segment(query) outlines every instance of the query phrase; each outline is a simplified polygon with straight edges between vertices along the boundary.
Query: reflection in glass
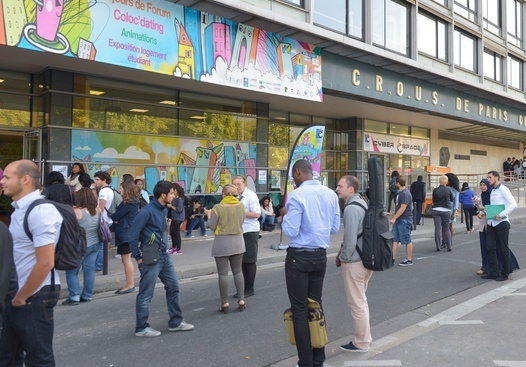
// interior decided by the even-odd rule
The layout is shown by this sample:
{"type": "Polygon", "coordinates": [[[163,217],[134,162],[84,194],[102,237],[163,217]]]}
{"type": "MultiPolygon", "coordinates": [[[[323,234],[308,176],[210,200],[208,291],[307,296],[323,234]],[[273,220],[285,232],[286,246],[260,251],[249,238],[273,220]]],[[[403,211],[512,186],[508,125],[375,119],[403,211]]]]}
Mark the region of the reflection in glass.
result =
{"type": "Polygon", "coordinates": [[[522,61],[513,57],[509,56],[508,59],[509,60],[508,67],[508,85],[512,87],[517,89],[522,90],[523,81],[522,80],[522,61]]]}
{"type": "Polygon", "coordinates": [[[325,0],[321,1],[314,1],[314,23],[321,26],[334,30],[341,33],[345,33],[346,29],[346,0],[325,0]]]}
{"type": "Polygon", "coordinates": [[[523,40],[522,31],[522,4],[521,0],[507,0],[506,8],[507,10],[507,15],[506,19],[507,23],[507,33],[508,35],[507,40],[512,44],[518,47],[522,47],[522,38],[523,40]]]}
{"type": "Polygon", "coordinates": [[[461,32],[455,28],[454,34],[455,40],[455,44],[454,61],[455,65],[471,71],[476,72],[476,65],[475,61],[476,57],[476,40],[471,36],[461,32]]]}

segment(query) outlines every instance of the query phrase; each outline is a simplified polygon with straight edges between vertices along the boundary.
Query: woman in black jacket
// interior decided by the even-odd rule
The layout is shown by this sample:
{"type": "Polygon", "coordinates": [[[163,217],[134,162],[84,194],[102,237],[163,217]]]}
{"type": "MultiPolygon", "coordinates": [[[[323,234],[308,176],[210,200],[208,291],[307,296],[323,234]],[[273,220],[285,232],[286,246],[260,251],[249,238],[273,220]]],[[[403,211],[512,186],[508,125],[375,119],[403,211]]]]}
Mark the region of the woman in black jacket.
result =
{"type": "Polygon", "coordinates": [[[117,254],[121,255],[121,260],[124,267],[126,279],[126,285],[115,292],[117,294],[124,294],[133,292],[135,290],[134,281],[134,266],[131,260],[131,251],[129,245],[128,233],[133,221],[139,210],[139,192],[137,187],[134,182],[125,181],[121,184],[123,201],[116,209],[115,213],[111,217],[113,221],[117,223],[115,230],[115,239],[117,246],[117,254]]]}
{"type": "Polygon", "coordinates": [[[434,189],[432,194],[433,204],[432,214],[435,228],[435,237],[436,251],[440,251],[440,248],[442,240],[442,231],[444,234],[445,241],[446,243],[447,251],[451,251],[451,235],[449,223],[450,221],[452,204],[454,197],[451,189],[447,186],[448,178],[445,174],[439,177],[439,186],[434,189]]]}

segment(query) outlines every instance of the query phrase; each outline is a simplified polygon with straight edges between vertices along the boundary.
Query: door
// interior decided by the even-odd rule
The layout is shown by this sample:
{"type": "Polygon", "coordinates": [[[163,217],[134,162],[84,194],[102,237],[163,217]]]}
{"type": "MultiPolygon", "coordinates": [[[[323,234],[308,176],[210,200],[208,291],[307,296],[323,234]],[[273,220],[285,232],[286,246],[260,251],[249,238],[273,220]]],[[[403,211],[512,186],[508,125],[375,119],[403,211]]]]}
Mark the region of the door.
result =
{"type": "MultiPolygon", "coordinates": [[[[9,164],[23,158],[23,133],[18,131],[0,130],[0,168],[4,169],[9,164]]],[[[14,207],[11,206],[12,201],[10,197],[2,194],[2,190],[0,190],[0,220],[9,226],[10,217],[14,207]]]]}
{"type": "Polygon", "coordinates": [[[24,133],[24,137],[23,148],[24,146],[23,155],[23,159],[31,160],[36,163],[40,170],[42,171],[42,142],[41,129],[34,130],[24,133]]]}

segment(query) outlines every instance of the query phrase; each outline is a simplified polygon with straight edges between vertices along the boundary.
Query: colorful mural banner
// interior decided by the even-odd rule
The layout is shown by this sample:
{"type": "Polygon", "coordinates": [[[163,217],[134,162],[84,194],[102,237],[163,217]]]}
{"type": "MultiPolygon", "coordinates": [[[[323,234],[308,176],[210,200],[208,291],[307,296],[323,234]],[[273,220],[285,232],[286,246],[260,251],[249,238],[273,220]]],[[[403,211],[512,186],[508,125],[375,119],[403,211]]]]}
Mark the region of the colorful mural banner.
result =
{"type": "Polygon", "coordinates": [[[0,0],[0,44],[84,59],[212,83],[322,102],[321,49],[296,40],[163,0],[0,0]]]}
{"type": "Polygon", "coordinates": [[[292,168],[295,162],[299,160],[306,160],[310,162],[313,170],[313,178],[320,181],[321,175],[321,158],[325,128],[323,125],[310,125],[303,130],[298,136],[292,150],[287,170],[287,181],[286,190],[284,194],[285,199],[284,202],[286,202],[287,193],[289,193],[296,188],[292,175],[292,168]]]}
{"type": "Polygon", "coordinates": [[[224,185],[232,182],[232,177],[238,173],[247,176],[247,185],[254,190],[257,177],[255,166],[256,160],[256,145],[251,143],[244,143],[226,142],[203,139],[177,138],[158,136],[149,136],[103,132],[72,130],[71,160],[81,162],[86,162],[87,173],[91,176],[98,171],[107,171],[112,178],[111,186],[117,188],[123,174],[128,173],[135,177],[145,180],[146,190],[151,194],[156,183],[160,180],[167,180],[181,184],[187,194],[220,194],[224,185]]]}
{"type": "Polygon", "coordinates": [[[429,148],[429,140],[411,138],[407,137],[394,136],[372,133],[364,133],[363,145],[365,151],[384,153],[409,155],[428,156],[430,155],[429,148]]]}

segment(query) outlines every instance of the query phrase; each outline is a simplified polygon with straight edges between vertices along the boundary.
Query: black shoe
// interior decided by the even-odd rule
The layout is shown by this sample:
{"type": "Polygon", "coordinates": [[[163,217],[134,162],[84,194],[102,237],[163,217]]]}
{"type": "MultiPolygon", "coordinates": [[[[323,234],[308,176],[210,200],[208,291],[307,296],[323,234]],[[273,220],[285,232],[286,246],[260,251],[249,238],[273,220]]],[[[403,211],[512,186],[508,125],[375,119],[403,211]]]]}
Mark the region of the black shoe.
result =
{"type": "Polygon", "coordinates": [[[359,352],[363,353],[368,352],[369,348],[365,349],[362,349],[355,347],[351,341],[349,344],[343,345],[340,346],[340,349],[344,351],[351,352],[359,352]]]}
{"type": "Polygon", "coordinates": [[[394,266],[396,263],[395,259],[392,259],[392,265],[394,266]]]}
{"type": "Polygon", "coordinates": [[[62,301],[62,305],[71,306],[79,305],[79,301],[72,300],[68,298],[63,302],[62,301]]]}
{"type": "Polygon", "coordinates": [[[440,252],[440,249],[438,248],[435,250],[438,252],[440,252]]]}
{"type": "Polygon", "coordinates": [[[508,276],[504,276],[503,275],[499,276],[494,280],[499,281],[504,281],[509,279],[508,276]]]}
{"type": "Polygon", "coordinates": [[[489,279],[496,280],[497,278],[498,277],[488,274],[487,275],[483,275],[479,278],[484,279],[489,279]]]}
{"type": "Polygon", "coordinates": [[[233,296],[233,298],[238,298],[238,293],[235,293],[233,296]]]}
{"type": "Polygon", "coordinates": [[[87,303],[93,301],[90,299],[82,298],[81,296],[80,301],[80,303],[87,303]]]}
{"type": "Polygon", "coordinates": [[[246,290],[245,293],[245,298],[249,297],[254,296],[255,293],[253,289],[249,290],[246,290]]]}
{"type": "Polygon", "coordinates": [[[446,248],[446,244],[444,240],[443,242],[442,240],[440,248],[446,248]]]}
{"type": "Polygon", "coordinates": [[[446,251],[450,252],[453,250],[449,249],[446,251]]]}

